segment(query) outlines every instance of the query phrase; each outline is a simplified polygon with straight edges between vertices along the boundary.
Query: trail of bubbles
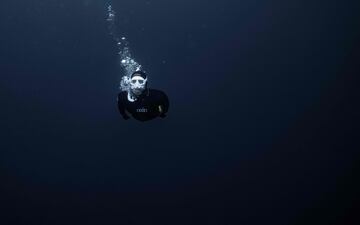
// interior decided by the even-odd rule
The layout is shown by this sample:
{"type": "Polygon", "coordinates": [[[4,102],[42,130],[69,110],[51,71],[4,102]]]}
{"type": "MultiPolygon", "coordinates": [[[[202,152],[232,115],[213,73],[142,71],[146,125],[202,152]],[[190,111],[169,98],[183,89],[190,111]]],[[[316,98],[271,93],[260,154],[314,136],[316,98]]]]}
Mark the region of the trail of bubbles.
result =
{"type": "Polygon", "coordinates": [[[142,66],[137,62],[135,61],[131,55],[129,47],[129,44],[125,36],[120,38],[118,34],[116,27],[116,13],[111,4],[108,4],[107,9],[107,20],[109,32],[113,40],[117,43],[118,53],[120,57],[121,63],[122,68],[126,71],[122,78],[120,84],[120,89],[123,91],[128,91],[130,82],[130,77],[133,72],[136,71],[140,70],[142,66]]]}

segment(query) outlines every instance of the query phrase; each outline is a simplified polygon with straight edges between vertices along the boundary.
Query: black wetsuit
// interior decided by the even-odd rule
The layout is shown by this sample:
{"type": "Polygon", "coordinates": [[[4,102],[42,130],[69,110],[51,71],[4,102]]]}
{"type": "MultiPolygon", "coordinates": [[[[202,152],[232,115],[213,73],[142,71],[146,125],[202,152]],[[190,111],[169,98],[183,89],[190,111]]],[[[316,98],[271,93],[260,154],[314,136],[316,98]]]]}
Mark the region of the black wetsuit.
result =
{"type": "Polygon", "coordinates": [[[132,115],[132,117],[140,121],[145,121],[153,119],[157,117],[165,117],[169,107],[169,102],[168,98],[165,93],[159,90],[151,89],[147,88],[140,96],[138,96],[136,101],[132,102],[128,100],[128,95],[127,91],[123,91],[118,94],[118,108],[120,113],[123,117],[126,120],[130,118],[127,114],[126,111],[132,115]]]}

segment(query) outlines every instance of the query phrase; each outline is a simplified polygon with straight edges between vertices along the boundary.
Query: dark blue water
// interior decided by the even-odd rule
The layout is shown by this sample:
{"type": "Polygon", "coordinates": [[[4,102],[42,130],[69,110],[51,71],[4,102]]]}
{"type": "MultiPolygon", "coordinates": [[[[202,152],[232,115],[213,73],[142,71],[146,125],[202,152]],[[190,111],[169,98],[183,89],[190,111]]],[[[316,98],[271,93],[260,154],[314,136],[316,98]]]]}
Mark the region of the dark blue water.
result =
{"type": "Polygon", "coordinates": [[[117,110],[116,98],[122,73],[116,45],[109,34],[106,18],[107,1],[33,0],[2,0],[0,4],[0,84],[1,116],[0,173],[0,205],[4,214],[0,218],[0,224],[47,225],[93,224],[98,225],[122,224],[141,225],[179,224],[183,225],[322,224],[351,224],[356,214],[355,205],[359,203],[356,183],[352,181],[356,173],[359,144],[356,133],[359,123],[358,92],[355,83],[359,68],[359,21],[357,4],[338,1],[314,2],[298,1],[234,1],[185,0],[179,1],[127,0],[111,2],[117,13],[117,27],[119,34],[127,37],[133,56],[149,74],[151,87],[165,91],[171,100],[167,118],[143,123],[133,120],[123,121],[117,110]]]}

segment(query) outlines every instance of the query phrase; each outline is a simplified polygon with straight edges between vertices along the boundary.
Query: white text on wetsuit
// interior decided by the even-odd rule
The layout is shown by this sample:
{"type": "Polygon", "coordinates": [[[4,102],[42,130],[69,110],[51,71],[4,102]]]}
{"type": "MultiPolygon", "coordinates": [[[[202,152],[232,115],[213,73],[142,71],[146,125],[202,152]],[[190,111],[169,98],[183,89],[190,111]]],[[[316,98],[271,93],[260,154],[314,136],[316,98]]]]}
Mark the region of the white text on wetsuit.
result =
{"type": "Polygon", "coordinates": [[[141,109],[136,109],[137,112],[142,112],[143,113],[147,112],[147,109],[145,108],[139,108],[141,109]]]}

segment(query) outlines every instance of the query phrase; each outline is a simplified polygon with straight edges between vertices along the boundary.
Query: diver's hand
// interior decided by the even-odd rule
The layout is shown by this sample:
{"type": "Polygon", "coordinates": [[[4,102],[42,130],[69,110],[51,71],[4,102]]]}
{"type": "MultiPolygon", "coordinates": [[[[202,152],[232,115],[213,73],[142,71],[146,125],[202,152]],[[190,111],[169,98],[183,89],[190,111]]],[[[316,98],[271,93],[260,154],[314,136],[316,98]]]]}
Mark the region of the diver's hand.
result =
{"type": "Polygon", "coordinates": [[[166,117],[165,112],[164,114],[163,106],[161,105],[158,106],[159,113],[159,117],[164,118],[166,117]]]}
{"type": "Polygon", "coordinates": [[[158,106],[159,113],[162,113],[163,111],[163,106],[161,105],[158,106]]]}

